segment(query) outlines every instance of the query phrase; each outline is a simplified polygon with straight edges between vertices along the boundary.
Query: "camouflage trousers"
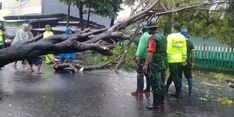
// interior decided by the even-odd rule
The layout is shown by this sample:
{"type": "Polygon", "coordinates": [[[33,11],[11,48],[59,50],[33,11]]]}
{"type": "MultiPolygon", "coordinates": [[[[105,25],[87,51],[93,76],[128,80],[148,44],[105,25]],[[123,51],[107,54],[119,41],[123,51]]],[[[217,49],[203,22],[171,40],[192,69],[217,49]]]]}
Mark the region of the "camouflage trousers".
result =
{"type": "Polygon", "coordinates": [[[154,102],[152,103],[157,104],[158,104],[164,101],[165,97],[165,84],[166,74],[166,70],[161,67],[163,66],[159,63],[153,62],[149,65],[149,76],[152,82],[151,84],[153,96],[154,102]]]}

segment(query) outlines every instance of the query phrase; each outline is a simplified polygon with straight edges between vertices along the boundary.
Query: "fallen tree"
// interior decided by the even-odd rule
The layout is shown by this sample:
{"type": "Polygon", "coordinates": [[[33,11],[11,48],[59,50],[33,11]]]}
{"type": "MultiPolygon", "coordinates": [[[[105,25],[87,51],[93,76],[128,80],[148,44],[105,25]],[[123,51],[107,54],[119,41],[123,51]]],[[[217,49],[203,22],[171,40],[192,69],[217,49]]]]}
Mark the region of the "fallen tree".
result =
{"type": "MultiPolygon", "coordinates": [[[[111,55],[112,53],[109,47],[113,48],[116,44],[113,42],[118,42],[119,40],[124,39],[123,30],[130,25],[142,20],[148,20],[155,16],[159,20],[159,16],[167,14],[174,12],[177,12],[195,8],[208,5],[217,4],[218,2],[207,3],[186,7],[174,10],[161,9],[161,7],[157,8],[160,10],[155,9],[156,4],[158,6],[160,0],[157,0],[143,10],[116,24],[109,28],[105,28],[97,30],[91,31],[87,29],[79,33],[71,35],[72,36],[57,35],[42,39],[42,35],[37,36],[31,41],[26,42],[22,44],[12,46],[0,50],[0,67],[15,61],[29,59],[33,57],[42,55],[51,54],[69,53],[74,52],[80,52],[90,50],[95,51],[101,54],[106,55],[111,55]],[[105,41],[111,45],[103,45],[98,42],[105,41]]],[[[124,61],[124,57],[127,52],[123,52],[123,54],[115,61],[119,61],[116,67],[117,70],[120,64],[124,61]]],[[[139,32],[139,26],[134,33],[128,45],[129,46],[137,33],[139,32]]],[[[128,47],[124,50],[127,51],[128,47]]]]}
{"type": "Polygon", "coordinates": [[[80,52],[88,50],[93,50],[105,55],[111,55],[111,50],[103,45],[97,44],[98,41],[103,40],[118,40],[122,38],[123,38],[123,34],[120,32],[118,32],[119,29],[123,29],[127,26],[137,21],[137,20],[134,19],[141,19],[148,15],[145,13],[149,12],[158,1],[156,1],[150,7],[142,12],[135,15],[129,18],[124,21],[117,24],[116,24],[108,29],[106,28],[89,32],[89,30],[86,30],[78,34],[74,34],[70,36],[58,35],[53,36],[43,39],[42,40],[42,35],[39,35],[32,39],[37,41],[29,41],[22,44],[10,46],[11,47],[5,48],[0,50],[0,67],[15,61],[27,59],[37,56],[49,54],[69,53],[72,52],[80,52]]]}
{"type": "MultiPolygon", "coordinates": [[[[148,11],[148,15],[152,15],[145,20],[151,20],[153,17],[155,21],[158,22],[160,18],[160,16],[166,15],[176,12],[189,11],[189,12],[193,10],[196,10],[197,8],[210,6],[216,4],[217,6],[220,5],[227,3],[223,1],[218,1],[216,2],[206,2],[202,4],[195,4],[190,6],[186,6],[179,8],[174,9],[168,8],[166,8],[164,4],[160,3],[158,4],[162,7],[160,7],[157,9],[152,9],[149,13],[148,11]],[[169,10],[170,9],[172,10],[169,10]]],[[[115,67],[115,71],[117,71],[117,69],[119,69],[121,64],[124,63],[125,57],[128,51],[128,49],[132,42],[136,37],[136,36],[139,31],[137,28],[136,30],[131,36],[131,38],[129,42],[125,48],[121,55],[121,57],[118,61],[118,62],[115,67]]],[[[137,8],[133,10],[131,14],[132,16],[137,10],[137,8]]],[[[143,0],[142,2],[139,4],[142,4],[143,0]]],[[[206,7],[205,9],[207,9],[206,7]]],[[[208,8],[209,10],[209,7],[208,8]]]]}
{"type": "MultiPolygon", "coordinates": [[[[0,50],[1,55],[0,56],[0,67],[1,67],[9,63],[19,60],[29,59],[30,58],[42,55],[51,54],[51,53],[56,54],[63,53],[76,52],[80,52],[88,50],[91,50],[96,51],[104,55],[111,55],[111,50],[108,48],[98,44],[81,42],[77,41],[78,40],[82,39],[87,39],[89,35],[94,34],[93,32],[91,33],[77,34],[67,37],[63,35],[57,35],[44,39],[40,39],[42,38],[41,34],[33,39],[38,41],[32,41],[26,42],[22,44],[11,46],[7,48],[3,49],[0,50]]],[[[112,32],[103,36],[103,38],[112,38],[117,37],[121,38],[123,36],[122,33],[118,32],[112,32]]]]}

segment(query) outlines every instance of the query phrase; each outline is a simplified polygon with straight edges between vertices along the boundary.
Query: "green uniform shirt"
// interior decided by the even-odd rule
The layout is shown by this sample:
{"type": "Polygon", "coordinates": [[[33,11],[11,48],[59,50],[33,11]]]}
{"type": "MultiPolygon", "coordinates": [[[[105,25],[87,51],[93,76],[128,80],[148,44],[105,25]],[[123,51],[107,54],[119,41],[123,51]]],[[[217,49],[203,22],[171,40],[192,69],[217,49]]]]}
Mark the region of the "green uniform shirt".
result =
{"type": "Polygon", "coordinates": [[[137,50],[135,55],[137,56],[135,57],[139,57],[141,59],[146,59],[147,58],[148,50],[148,41],[151,35],[147,32],[145,32],[141,37],[138,44],[137,50]]]}

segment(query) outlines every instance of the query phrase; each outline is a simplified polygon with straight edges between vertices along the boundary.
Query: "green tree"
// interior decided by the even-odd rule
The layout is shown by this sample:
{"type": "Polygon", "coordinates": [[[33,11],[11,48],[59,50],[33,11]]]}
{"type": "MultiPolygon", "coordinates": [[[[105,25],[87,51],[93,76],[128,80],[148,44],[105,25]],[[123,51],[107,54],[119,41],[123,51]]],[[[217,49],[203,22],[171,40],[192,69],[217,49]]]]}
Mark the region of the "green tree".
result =
{"type": "Polygon", "coordinates": [[[75,5],[79,10],[79,16],[80,20],[81,30],[84,30],[84,24],[83,13],[84,5],[85,5],[87,1],[85,0],[60,0],[60,1],[65,3],[69,5],[70,4],[75,5]]]}
{"type": "Polygon", "coordinates": [[[103,16],[107,16],[111,18],[111,24],[112,26],[117,15],[117,11],[118,13],[120,9],[121,11],[121,5],[123,2],[123,0],[102,0],[99,2],[98,2],[91,0],[91,2],[89,4],[90,8],[92,8],[94,10],[93,13],[103,16]]]}
{"type": "Polygon", "coordinates": [[[97,0],[99,1],[93,0],[59,0],[67,4],[71,4],[76,6],[79,10],[79,14],[81,29],[83,30],[85,26],[84,24],[84,20],[83,16],[85,12],[84,9],[86,6],[88,9],[88,21],[90,18],[91,13],[93,13],[102,16],[108,16],[112,17],[115,16],[116,12],[120,9],[120,4],[123,2],[115,2],[118,1],[123,1],[121,0],[97,0]]]}
{"type": "Polygon", "coordinates": [[[231,40],[230,44],[231,42],[234,46],[234,37],[233,39],[234,35],[234,1],[233,0],[229,0],[230,8],[229,6],[230,13],[230,17],[229,24],[231,24],[230,27],[230,37],[233,37],[229,40],[231,40]]]}
{"type": "MultiPolygon", "coordinates": [[[[234,48],[234,43],[232,33],[233,35],[233,31],[231,30],[232,26],[230,20],[231,22],[231,15],[228,11],[227,5],[221,5],[213,4],[215,5],[197,8],[180,12],[175,12],[171,14],[162,16],[160,22],[159,22],[161,26],[168,24],[170,24],[176,22],[181,23],[184,28],[188,28],[191,34],[195,36],[203,37],[205,39],[210,38],[208,37],[214,38],[221,42],[229,45],[234,48]]],[[[170,9],[176,9],[181,7],[190,6],[194,4],[200,4],[205,2],[203,1],[191,0],[189,1],[177,0],[170,3],[172,4],[170,5],[166,4],[167,6],[166,7],[170,9]]]]}
{"type": "MultiPolygon", "coordinates": [[[[188,28],[191,34],[195,36],[204,37],[202,38],[206,39],[210,37],[214,38],[221,42],[229,45],[234,48],[234,38],[233,40],[234,34],[234,9],[233,0],[221,0],[227,3],[226,5],[222,5],[216,6],[216,4],[215,3],[212,7],[210,6],[206,6],[189,10],[188,10],[181,12],[174,12],[170,14],[160,16],[159,25],[161,27],[167,27],[165,33],[168,34],[168,30],[170,30],[170,28],[168,28],[171,24],[176,22],[182,24],[183,28],[188,28]],[[228,8],[229,5],[229,10],[228,8]]],[[[201,4],[208,1],[200,0],[160,0],[161,4],[168,10],[178,9],[182,7],[185,7],[197,4],[201,4]]],[[[146,4],[156,0],[125,0],[125,3],[131,5],[135,2],[145,1],[145,5],[146,4]]],[[[164,9],[160,6],[155,6],[155,9],[164,9]]],[[[209,2],[216,1],[221,1],[219,0],[208,0],[209,2]]]]}
{"type": "Polygon", "coordinates": [[[123,2],[123,0],[110,0],[110,3],[113,8],[113,12],[114,13],[110,14],[111,20],[110,26],[112,26],[113,25],[117,15],[117,11],[118,13],[120,9],[121,11],[121,5],[123,2]]]}

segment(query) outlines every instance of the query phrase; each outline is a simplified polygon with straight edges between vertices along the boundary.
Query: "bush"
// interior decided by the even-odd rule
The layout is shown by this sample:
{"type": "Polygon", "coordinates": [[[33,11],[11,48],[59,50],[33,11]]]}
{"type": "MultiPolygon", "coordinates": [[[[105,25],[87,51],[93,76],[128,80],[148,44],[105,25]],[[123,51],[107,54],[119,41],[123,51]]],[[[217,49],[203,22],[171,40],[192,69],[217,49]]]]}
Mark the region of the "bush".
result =
{"type": "Polygon", "coordinates": [[[217,73],[211,72],[210,75],[215,79],[213,80],[224,81],[225,79],[225,77],[223,73],[217,73]]]}
{"type": "MultiPolygon", "coordinates": [[[[114,59],[115,59],[121,55],[124,50],[124,47],[120,45],[117,45],[113,50],[113,55],[111,56],[105,56],[97,53],[93,54],[90,53],[86,54],[86,61],[88,64],[97,65],[101,65],[105,63],[113,60],[114,59]]],[[[135,59],[135,55],[136,49],[133,45],[131,46],[130,46],[125,57],[125,61],[124,62],[121,66],[121,69],[127,70],[128,71],[136,69],[137,66],[134,59],[135,59]]],[[[115,67],[116,64],[112,64],[112,67],[115,67]]]]}
{"type": "Polygon", "coordinates": [[[225,105],[229,105],[233,104],[233,101],[227,97],[222,97],[217,100],[220,104],[225,105]]]}

